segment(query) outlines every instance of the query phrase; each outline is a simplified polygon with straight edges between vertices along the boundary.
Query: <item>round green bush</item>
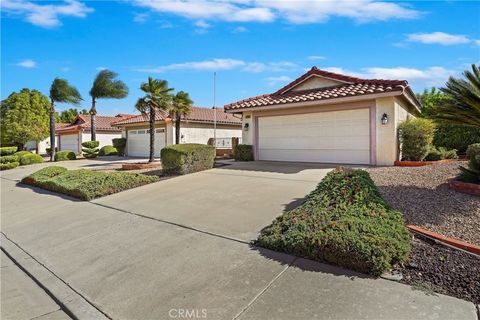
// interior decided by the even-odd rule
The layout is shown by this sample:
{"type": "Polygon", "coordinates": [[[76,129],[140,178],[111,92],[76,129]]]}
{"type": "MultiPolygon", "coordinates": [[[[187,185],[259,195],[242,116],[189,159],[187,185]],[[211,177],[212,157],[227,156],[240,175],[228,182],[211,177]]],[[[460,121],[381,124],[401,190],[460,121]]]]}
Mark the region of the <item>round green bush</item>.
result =
{"type": "Polygon", "coordinates": [[[74,152],[70,150],[65,150],[55,153],[55,155],[54,160],[57,161],[76,160],[76,156],[74,152]]]}
{"type": "Polygon", "coordinates": [[[83,141],[81,145],[85,148],[93,149],[98,147],[99,145],[99,141],[85,141],[84,143],[83,141]]]}
{"type": "Polygon", "coordinates": [[[8,155],[12,155],[13,154],[17,151],[17,147],[0,147],[0,156],[8,155]]]}
{"type": "Polygon", "coordinates": [[[0,170],[5,170],[12,169],[19,166],[20,165],[19,162],[11,162],[7,163],[0,163],[0,170]]]}
{"type": "Polygon", "coordinates": [[[409,118],[398,126],[398,132],[401,144],[402,158],[403,160],[418,161],[424,160],[428,153],[432,144],[435,131],[435,125],[431,120],[420,118],[409,118]]]}
{"type": "Polygon", "coordinates": [[[480,143],[480,128],[469,127],[467,126],[444,124],[446,123],[441,123],[437,125],[437,127],[433,141],[433,145],[437,147],[443,147],[447,149],[457,149],[460,154],[465,154],[466,151],[469,145],[477,143],[480,143]]]}
{"type": "Polygon", "coordinates": [[[235,147],[234,152],[234,159],[237,161],[252,161],[254,160],[253,153],[253,149],[252,145],[243,144],[239,144],[235,147]]]}
{"type": "Polygon", "coordinates": [[[19,161],[21,166],[27,165],[39,163],[43,163],[44,161],[43,157],[41,155],[37,154],[29,153],[30,154],[25,154],[22,156],[21,156],[19,161]]]}
{"type": "Polygon", "coordinates": [[[101,148],[98,155],[101,156],[114,156],[118,154],[118,152],[116,148],[112,146],[108,145],[106,145],[101,148]]]}
{"type": "Polygon", "coordinates": [[[10,155],[6,156],[0,156],[0,163],[5,164],[3,163],[19,162],[19,157],[16,155],[10,155]]]}
{"type": "Polygon", "coordinates": [[[14,154],[14,155],[18,156],[20,158],[25,155],[28,154],[32,154],[32,152],[28,151],[19,151],[14,154]]]}

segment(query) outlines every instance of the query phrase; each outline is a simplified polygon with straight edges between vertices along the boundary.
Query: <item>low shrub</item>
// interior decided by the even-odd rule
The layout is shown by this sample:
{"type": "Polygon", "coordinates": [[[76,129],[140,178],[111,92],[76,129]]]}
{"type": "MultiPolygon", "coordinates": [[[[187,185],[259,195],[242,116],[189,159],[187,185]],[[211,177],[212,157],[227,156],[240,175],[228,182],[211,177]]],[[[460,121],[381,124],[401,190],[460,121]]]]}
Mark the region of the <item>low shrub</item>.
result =
{"type": "Polygon", "coordinates": [[[0,170],[5,170],[12,169],[19,166],[21,164],[18,162],[11,162],[7,163],[0,163],[0,170]]]}
{"type": "Polygon", "coordinates": [[[476,143],[469,146],[466,152],[468,160],[468,168],[460,166],[461,173],[458,178],[460,180],[465,182],[474,183],[480,184],[480,143],[476,143]]]}
{"type": "Polygon", "coordinates": [[[4,164],[7,163],[15,162],[19,162],[19,157],[16,155],[9,155],[7,156],[0,156],[0,163],[4,164]]]}
{"type": "Polygon", "coordinates": [[[176,145],[170,145],[161,149],[161,161],[163,170],[167,173],[185,174],[195,172],[212,168],[214,163],[215,155],[215,149],[213,146],[200,144],[180,144],[176,145]]]}
{"type": "Polygon", "coordinates": [[[118,152],[116,148],[112,146],[108,145],[101,147],[98,154],[100,156],[114,156],[118,154],[118,152]]]}
{"type": "Polygon", "coordinates": [[[254,160],[253,153],[253,149],[252,145],[243,144],[239,144],[235,147],[234,154],[234,159],[237,161],[252,161],[254,160]]]}
{"type": "Polygon", "coordinates": [[[112,139],[112,141],[113,147],[115,147],[119,156],[123,156],[125,155],[126,139],[127,138],[116,138],[112,139]]]}
{"type": "Polygon", "coordinates": [[[476,143],[480,143],[480,128],[476,128],[467,126],[457,125],[452,125],[443,123],[439,123],[435,132],[433,141],[433,145],[437,147],[443,147],[447,149],[457,149],[459,154],[465,154],[467,149],[469,145],[476,143]]]}
{"type": "Polygon", "coordinates": [[[367,172],[363,170],[352,170],[340,168],[330,172],[306,198],[305,202],[298,207],[285,213],[274,221],[271,225],[264,229],[254,244],[271,249],[277,250],[375,275],[379,275],[392,268],[394,264],[406,261],[411,249],[411,236],[405,226],[401,213],[392,209],[384,200],[367,172]]]}
{"type": "Polygon", "coordinates": [[[28,151],[19,151],[13,154],[17,156],[20,158],[25,155],[30,154],[32,154],[32,152],[28,151]]]}
{"type": "Polygon", "coordinates": [[[56,152],[54,158],[55,161],[61,161],[72,160],[76,160],[76,156],[74,152],[70,150],[61,150],[63,151],[56,152]]]}
{"type": "Polygon", "coordinates": [[[0,147],[0,156],[11,155],[12,155],[17,151],[17,147],[0,147]]]}
{"type": "Polygon", "coordinates": [[[426,157],[425,158],[426,161],[435,161],[447,159],[458,159],[457,151],[456,149],[448,150],[446,148],[440,147],[436,148],[432,146],[433,147],[430,147],[429,151],[426,157]]]}
{"type": "Polygon", "coordinates": [[[83,156],[88,159],[92,158],[96,158],[98,156],[99,148],[98,150],[99,142],[100,141],[86,141],[81,143],[83,148],[82,147],[83,156]]]}
{"type": "Polygon", "coordinates": [[[49,167],[40,170],[22,179],[23,183],[37,186],[48,190],[65,194],[84,200],[91,200],[106,195],[111,194],[150,183],[158,181],[160,177],[123,172],[106,172],[94,171],[86,169],[72,170],[68,170],[62,167],[49,167]]]}
{"type": "Polygon", "coordinates": [[[43,163],[44,161],[43,157],[42,156],[38,154],[29,153],[27,154],[22,155],[19,160],[21,166],[27,165],[39,163],[43,163]]]}
{"type": "Polygon", "coordinates": [[[95,149],[96,148],[99,146],[99,141],[85,141],[84,143],[83,141],[81,145],[85,148],[95,149]]]}
{"type": "Polygon", "coordinates": [[[420,161],[424,160],[428,153],[432,143],[435,130],[435,125],[431,120],[420,118],[409,118],[401,123],[398,128],[398,132],[401,144],[402,159],[405,160],[416,161],[420,161]]]}
{"type": "MultiPolygon", "coordinates": [[[[47,155],[51,155],[51,148],[46,148],[46,151],[47,155]]],[[[55,152],[58,152],[58,147],[55,147],[55,152]]]]}

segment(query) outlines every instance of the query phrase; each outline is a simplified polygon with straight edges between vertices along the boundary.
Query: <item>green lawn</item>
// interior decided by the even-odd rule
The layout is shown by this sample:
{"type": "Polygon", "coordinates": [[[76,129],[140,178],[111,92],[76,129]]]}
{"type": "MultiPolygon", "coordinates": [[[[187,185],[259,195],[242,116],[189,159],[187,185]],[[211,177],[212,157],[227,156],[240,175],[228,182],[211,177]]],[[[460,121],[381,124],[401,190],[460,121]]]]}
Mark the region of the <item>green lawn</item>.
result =
{"type": "Polygon", "coordinates": [[[58,166],[52,166],[37,171],[29,176],[23,178],[22,183],[32,185],[52,191],[69,195],[84,200],[90,200],[107,195],[159,181],[159,177],[125,172],[102,172],[85,169],[73,170],[67,170],[66,168],[58,166]]]}

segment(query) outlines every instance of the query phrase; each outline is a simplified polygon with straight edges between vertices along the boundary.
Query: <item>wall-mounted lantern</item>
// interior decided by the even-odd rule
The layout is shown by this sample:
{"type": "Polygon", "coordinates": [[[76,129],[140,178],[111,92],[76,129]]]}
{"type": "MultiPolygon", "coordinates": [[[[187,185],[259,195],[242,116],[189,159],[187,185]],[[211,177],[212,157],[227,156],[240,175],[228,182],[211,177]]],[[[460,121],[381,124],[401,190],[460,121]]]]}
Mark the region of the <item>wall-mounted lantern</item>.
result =
{"type": "Polygon", "coordinates": [[[249,123],[245,123],[243,127],[245,131],[248,131],[249,127],[249,123]]]}
{"type": "Polygon", "coordinates": [[[381,121],[382,125],[387,125],[388,123],[388,115],[385,113],[384,113],[381,118],[381,121]]]}

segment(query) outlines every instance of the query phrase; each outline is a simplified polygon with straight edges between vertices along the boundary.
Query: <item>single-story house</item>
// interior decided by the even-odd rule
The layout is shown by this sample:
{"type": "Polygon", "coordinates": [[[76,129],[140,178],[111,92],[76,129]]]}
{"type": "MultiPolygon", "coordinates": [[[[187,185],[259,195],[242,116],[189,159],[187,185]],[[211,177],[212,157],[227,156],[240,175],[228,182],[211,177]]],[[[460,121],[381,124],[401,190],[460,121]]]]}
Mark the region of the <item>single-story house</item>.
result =
{"type": "MultiPolygon", "coordinates": [[[[57,129],[55,130],[58,137],[58,143],[57,141],[58,150],[70,150],[80,154],[82,147],[80,143],[91,140],[91,120],[90,115],[78,115],[74,121],[70,124],[57,129]]],[[[96,116],[96,140],[100,142],[99,147],[107,145],[112,145],[112,138],[122,138],[121,129],[112,126],[111,124],[115,122],[132,116],[133,115],[120,114],[116,116],[96,116]]]]}
{"type": "Polygon", "coordinates": [[[242,132],[243,144],[252,144],[255,160],[289,161],[379,165],[392,165],[399,156],[399,144],[397,134],[398,125],[410,116],[419,115],[421,105],[406,80],[365,79],[329,72],[314,67],[305,74],[273,93],[254,97],[228,104],[224,106],[227,113],[242,115],[242,132]]]}
{"type": "MultiPolygon", "coordinates": [[[[43,140],[38,142],[34,141],[29,141],[24,145],[25,150],[32,151],[32,152],[37,150],[38,148],[38,154],[46,154],[47,152],[46,148],[50,148],[50,137],[48,137],[43,140]]],[[[67,126],[71,125],[68,123],[56,123],[56,130],[58,130],[66,126],[67,126]]],[[[55,144],[58,148],[58,137],[56,134],[55,139],[55,144]]]]}
{"type": "MultiPolygon", "coordinates": [[[[242,134],[241,124],[241,117],[231,114],[225,113],[223,109],[215,109],[199,107],[192,107],[191,113],[186,116],[182,117],[180,129],[180,143],[194,143],[207,144],[210,138],[214,138],[214,129],[215,111],[216,113],[216,126],[217,148],[224,144],[227,148],[231,142],[231,138],[235,137],[240,138],[242,134]]],[[[140,114],[116,122],[112,125],[122,129],[122,135],[127,138],[126,154],[130,156],[149,156],[149,114],[140,114]]],[[[167,112],[158,110],[155,115],[155,125],[156,129],[155,142],[155,156],[159,158],[161,149],[165,146],[175,143],[175,124],[167,112]]]]}

